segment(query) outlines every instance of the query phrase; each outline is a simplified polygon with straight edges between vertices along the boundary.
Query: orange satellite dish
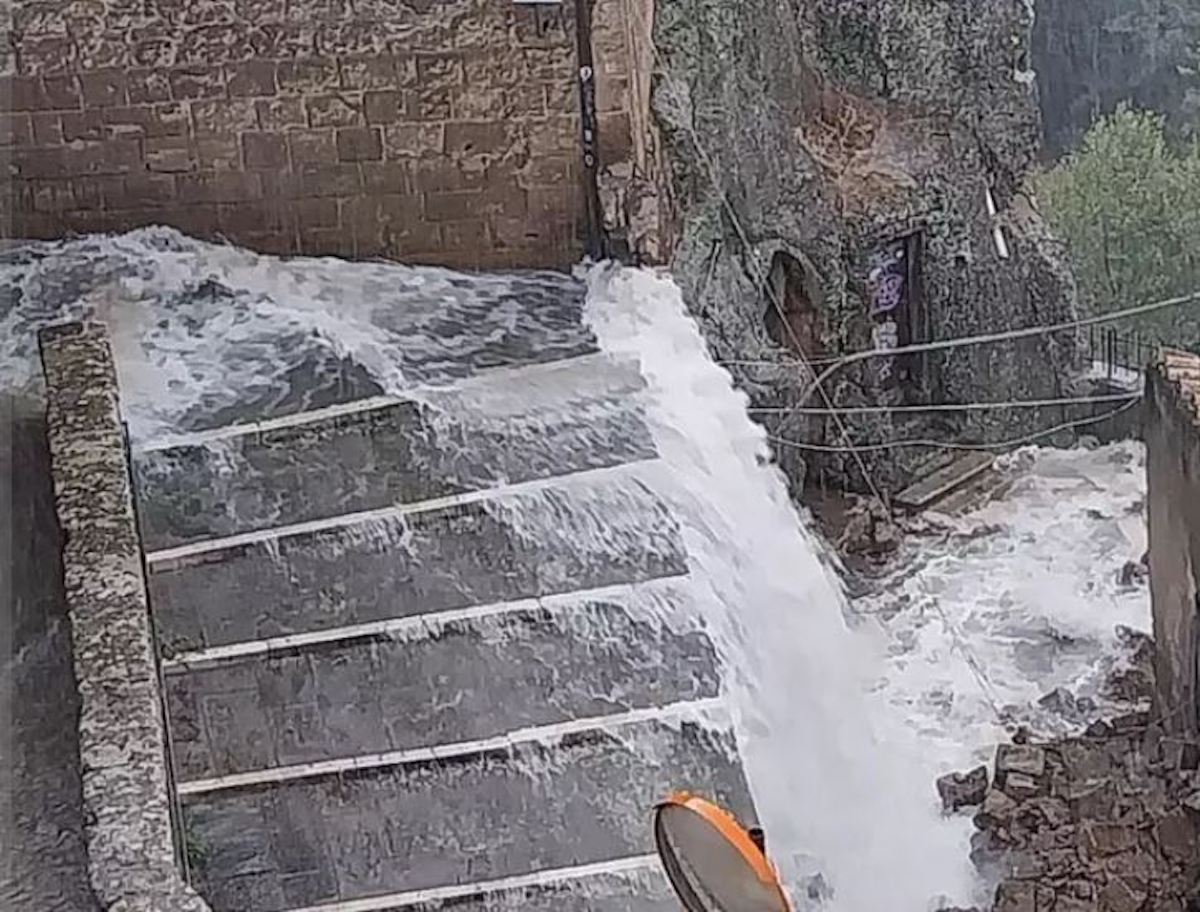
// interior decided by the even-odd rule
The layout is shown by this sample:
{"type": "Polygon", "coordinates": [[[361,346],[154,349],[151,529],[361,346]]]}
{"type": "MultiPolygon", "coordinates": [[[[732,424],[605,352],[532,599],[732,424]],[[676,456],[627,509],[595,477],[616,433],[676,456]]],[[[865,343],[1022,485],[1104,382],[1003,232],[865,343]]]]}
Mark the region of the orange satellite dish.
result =
{"type": "Polygon", "coordinates": [[[657,851],[674,890],[688,912],[791,912],[791,906],[774,867],[768,860],[762,847],[732,814],[705,799],[679,792],[656,805],[654,826],[657,851]]]}

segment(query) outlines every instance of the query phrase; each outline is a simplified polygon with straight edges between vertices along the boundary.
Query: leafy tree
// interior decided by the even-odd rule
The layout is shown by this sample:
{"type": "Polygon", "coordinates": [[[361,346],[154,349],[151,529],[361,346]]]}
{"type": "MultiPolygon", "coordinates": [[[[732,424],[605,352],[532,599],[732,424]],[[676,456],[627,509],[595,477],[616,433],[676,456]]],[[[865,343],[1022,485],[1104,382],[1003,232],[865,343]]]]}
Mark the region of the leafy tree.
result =
{"type": "MultiPolygon", "coordinates": [[[[1068,245],[1083,299],[1098,312],[1108,312],[1200,290],[1200,143],[1172,144],[1167,140],[1163,115],[1122,108],[1093,125],[1079,150],[1039,177],[1037,193],[1046,215],[1068,245]]],[[[1147,314],[1130,326],[1167,344],[1200,347],[1200,302],[1147,314]]]]}

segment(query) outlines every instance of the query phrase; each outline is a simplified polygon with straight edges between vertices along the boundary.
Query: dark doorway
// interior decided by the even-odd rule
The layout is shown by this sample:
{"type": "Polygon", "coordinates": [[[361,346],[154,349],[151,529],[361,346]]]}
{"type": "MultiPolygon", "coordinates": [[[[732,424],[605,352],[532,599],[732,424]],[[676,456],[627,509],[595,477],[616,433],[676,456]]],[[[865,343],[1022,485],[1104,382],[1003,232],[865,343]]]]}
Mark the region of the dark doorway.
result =
{"type": "Polygon", "coordinates": [[[768,279],[765,325],[770,338],[780,346],[807,360],[820,356],[823,350],[821,318],[815,300],[818,296],[812,285],[812,277],[794,257],[782,251],[774,255],[768,279]]]}

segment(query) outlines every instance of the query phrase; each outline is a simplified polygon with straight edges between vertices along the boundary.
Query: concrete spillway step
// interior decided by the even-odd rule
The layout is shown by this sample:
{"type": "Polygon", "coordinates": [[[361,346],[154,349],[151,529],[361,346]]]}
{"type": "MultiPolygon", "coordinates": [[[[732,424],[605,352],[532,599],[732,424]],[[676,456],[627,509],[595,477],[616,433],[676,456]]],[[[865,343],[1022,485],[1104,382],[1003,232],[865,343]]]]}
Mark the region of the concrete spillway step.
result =
{"type": "MultiPolygon", "coordinates": [[[[228,391],[210,391],[181,418],[182,429],[197,430],[284,416],[385,393],[379,375],[399,377],[404,384],[432,384],[486,373],[495,369],[549,362],[595,352],[597,343],[583,321],[584,284],[569,276],[549,272],[508,275],[467,275],[427,270],[406,274],[380,274],[334,288],[329,274],[294,262],[289,272],[301,300],[317,292],[323,307],[345,313],[347,328],[362,320],[363,338],[347,340],[312,330],[310,316],[299,321],[285,306],[279,325],[235,343],[229,366],[240,374],[228,391]],[[362,341],[359,349],[346,352],[344,342],[362,341]]],[[[262,297],[209,280],[187,288],[164,305],[162,328],[168,341],[198,330],[190,315],[228,315],[236,326],[239,316],[256,312],[262,297]]]]}
{"type": "MultiPolygon", "coordinates": [[[[256,655],[194,669],[168,665],[166,681],[177,776],[185,787],[197,780],[362,754],[412,750],[438,744],[489,739],[517,730],[712,697],[718,693],[718,675],[711,643],[701,631],[676,632],[644,616],[637,620],[620,600],[583,597],[551,609],[534,606],[487,618],[455,621],[398,640],[386,636],[337,641],[279,655],[256,655]]],[[[646,598],[671,597],[661,585],[646,598]]]]}
{"type": "Polygon", "coordinates": [[[639,481],[638,473],[655,467],[638,464],[554,481],[544,489],[512,493],[489,500],[381,520],[273,536],[159,560],[150,554],[150,594],[161,646],[169,652],[346,626],[449,609],[646,580],[686,572],[686,562],[673,519],[662,499],[639,481]]]}
{"type": "Polygon", "coordinates": [[[188,542],[454,495],[489,487],[613,465],[654,456],[653,444],[639,414],[636,393],[644,385],[635,365],[619,365],[596,355],[516,371],[498,372],[456,388],[426,391],[418,401],[369,400],[255,428],[237,427],[163,441],[135,454],[134,470],[144,542],[150,552],[188,542]]]}
{"type": "Polygon", "coordinates": [[[459,912],[679,912],[680,906],[655,856],[639,856],[618,862],[546,872],[484,884],[471,884],[354,901],[299,909],[292,912],[443,912],[451,907],[459,912]]]}
{"type": "Polygon", "coordinates": [[[186,799],[185,818],[190,837],[207,851],[197,854],[199,887],[217,912],[265,912],[495,880],[652,853],[649,808],[667,792],[678,787],[715,796],[745,819],[753,819],[748,791],[729,738],[691,725],[644,724],[608,735],[597,734],[552,746],[526,744],[512,751],[361,774],[284,783],[268,788],[214,794],[186,799]]]}

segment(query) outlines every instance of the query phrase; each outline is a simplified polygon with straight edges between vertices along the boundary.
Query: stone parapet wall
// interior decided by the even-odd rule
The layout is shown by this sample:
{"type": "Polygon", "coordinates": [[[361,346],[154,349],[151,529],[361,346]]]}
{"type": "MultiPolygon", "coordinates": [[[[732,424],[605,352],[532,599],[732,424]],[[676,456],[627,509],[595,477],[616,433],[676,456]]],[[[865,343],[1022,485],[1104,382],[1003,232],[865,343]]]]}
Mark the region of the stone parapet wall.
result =
{"type": "Polygon", "coordinates": [[[93,323],[72,323],[43,330],[40,339],[46,382],[47,420],[57,513],[64,537],[63,566],[75,668],[80,697],[79,732],[88,870],[91,886],[102,908],[127,912],[207,912],[208,906],[184,883],[175,865],[166,746],[158,675],[112,354],[104,327],[93,323]]]}
{"type": "Polygon", "coordinates": [[[1167,732],[1194,737],[1200,732],[1200,357],[1182,352],[1166,352],[1158,366],[1149,372],[1144,423],[1147,447],[1150,577],[1155,639],[1158,649],[1156,673],[1158,713],[1167,732]]]}
{"type": "MultiPolygon", "coordinates": [[[[526,6],[507,0],[198,0],[183,2],[17,0],[12,11],[11,40],[0,45],[0,159],[9,178],[0,194],[5,232],[16,237],[53,238],[69,233],[110,232],[161,222],[203,238],[223,237],[263,252],[391,258],[471,268],[562,266],[578,261],[585,229],[574,3],[526,6]]],[[[625,59],[624,0],[601,0],[596,13],[603,65],[598,87],[600,141],[610,162],[627,155],[631,146],[629,61],[625,59]]]]}

